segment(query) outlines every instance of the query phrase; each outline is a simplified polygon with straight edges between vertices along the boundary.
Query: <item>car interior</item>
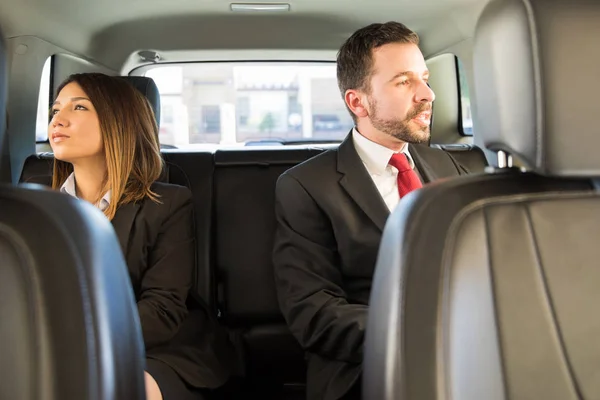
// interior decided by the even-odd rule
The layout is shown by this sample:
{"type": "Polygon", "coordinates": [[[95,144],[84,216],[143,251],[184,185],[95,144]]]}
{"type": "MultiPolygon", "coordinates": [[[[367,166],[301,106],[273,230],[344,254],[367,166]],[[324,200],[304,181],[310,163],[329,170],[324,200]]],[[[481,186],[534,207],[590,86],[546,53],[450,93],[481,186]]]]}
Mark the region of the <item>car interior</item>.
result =
{"type": "Polygon", "coordinates": [[[218,0],[137,1],[0,0],[0,31],[5,38],[0,49],[0,261],[0,347],[2,351],[0,399],[143,399],[143,343],[124,261],[110,225],[91,206],[50,190],[53,156],[47,137],[48,111],[59,83],[74,72],[100,72],[127,80],[147,98],[156,118],[164,165],[161,181],[188,187],[193,195],[197,262],[192,296],[207,303],[237,349],[236,371],[221,398],[305,399],[306,371],[303,350],[290,333],[278,307],[271,259],[275,229],[275,183],[282,172],[340,144],[353,125],[336,85],[335,60],[340,44],[356,30],[373,22],[400,21],[418,33],[435,95],[430,146],[449,152],[471,175],[432,184],[410,194],[388,220],[380,249],[371,299],[363,382],[364,399],[600,399],[600,317],[593,311],[600,281],[599,257],[598,163],[594,118],[599,107],[594,98],[600,87],[596,61],[600,61],[600,3],[584,0],[458,0],[394,1],[308,0],[237,2],[218,0]]]}

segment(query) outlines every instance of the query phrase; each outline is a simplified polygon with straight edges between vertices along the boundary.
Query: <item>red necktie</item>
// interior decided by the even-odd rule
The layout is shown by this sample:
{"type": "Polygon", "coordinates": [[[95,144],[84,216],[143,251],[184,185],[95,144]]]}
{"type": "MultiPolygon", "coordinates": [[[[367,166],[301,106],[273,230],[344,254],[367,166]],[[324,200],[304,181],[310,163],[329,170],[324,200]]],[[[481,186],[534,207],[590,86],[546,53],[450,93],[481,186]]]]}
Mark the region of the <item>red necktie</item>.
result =
{"type": "Polygon", "coordinates": [[[421,188],[422,184],[417,174],[411,167],[407,156],[403,153],[397,153],[392,155],[389,164],[395,167],[398,171],[397,182],[399,194],[401,198],[410,192],[417,189],[421,188]]]}

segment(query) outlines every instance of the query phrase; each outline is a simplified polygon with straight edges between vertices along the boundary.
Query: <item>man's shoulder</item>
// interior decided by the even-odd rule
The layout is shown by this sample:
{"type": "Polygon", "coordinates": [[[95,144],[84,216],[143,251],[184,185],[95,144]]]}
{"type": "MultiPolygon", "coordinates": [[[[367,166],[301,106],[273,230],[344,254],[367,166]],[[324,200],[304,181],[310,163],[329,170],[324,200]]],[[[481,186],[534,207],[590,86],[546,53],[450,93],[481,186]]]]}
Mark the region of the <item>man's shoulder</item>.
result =
{"type": "Polygon", "coordinates": [[[329,149],[320,154],[313,157],[289,169],[282,174],[283,175],[291,176],[298,180],[302,181],[306,179],[325,178],[331,176],[337,176],[337,149],[329,149]]]}
{"type": "Polygon", "coordinates": [[[444,176],[461,175],[461,168],[458,162],[446,151],[442,149],[425,145],[412,145],[408,148],[413,158],[417,158],[424,162],[436,172],[439,176],[444,176]]]}
{"type": "Polygon", "coordinates": [[[327,192],[331,196],[340,178],[337,168],[337,152],[334,148],[324,152],[301,163],[289,169],[279,176],[276,186],[276,192],[278,197],[282,197],[297,196],[307,192],[313,199],[320,198],[327,192]]]}
{"type": "Polygon", "coordinates": [[[433,166],[441,166],[447,168],[452,167],[456,168],[456,162],[452,156],[446,151],[440,148],[436,147],[431,147],[427,145],[414,145],[414,144],[409,147],[412,156],[424,161],[433,166]]]}
{"type": "Polygon", "coordinates": [[[439,148],[423,144],[410,144],[409,147],[409,151],[417,152],[419,155],[423,156],[443,158],[448,158],[447,153],[443,150],[439,148]]]}

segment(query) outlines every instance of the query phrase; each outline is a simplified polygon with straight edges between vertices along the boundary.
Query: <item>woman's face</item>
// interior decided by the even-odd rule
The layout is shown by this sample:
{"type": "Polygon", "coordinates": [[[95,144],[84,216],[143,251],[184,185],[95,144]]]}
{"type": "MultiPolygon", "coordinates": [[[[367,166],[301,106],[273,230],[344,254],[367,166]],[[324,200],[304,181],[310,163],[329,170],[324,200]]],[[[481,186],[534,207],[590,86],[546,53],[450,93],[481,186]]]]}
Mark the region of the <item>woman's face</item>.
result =
{"type": "Polygon", "coordinates": [[[56,159],[71,163],[77,162],[87,158],[96,158],[103,155],[103,144],[97,112],[86,94],[77,83],[71,82],[62,89],[53,104],[51,111],[52,119],[49,125],[48,132],[49,141],[56,159]]]}

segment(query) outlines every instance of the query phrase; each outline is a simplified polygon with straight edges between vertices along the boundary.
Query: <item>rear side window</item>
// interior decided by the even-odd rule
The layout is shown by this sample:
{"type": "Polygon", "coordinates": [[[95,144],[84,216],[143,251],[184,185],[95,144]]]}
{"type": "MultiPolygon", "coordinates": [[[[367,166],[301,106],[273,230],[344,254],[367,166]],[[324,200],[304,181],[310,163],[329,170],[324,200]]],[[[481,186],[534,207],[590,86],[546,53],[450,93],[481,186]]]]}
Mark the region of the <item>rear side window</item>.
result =
{"type": "Polygon", "coordinates": [[[470,94],[468,86],[468,82],[465,69],[461,61],[457,57],[457,68],[458,72],[459,86],[461,109],[461,122],[462,134],[468,136],[473,136],[473,121],[472,116],[470,94]]]}
{"type": "Polygon", "coordinates": [[[38,104],[36,120],[36,142],[44,142],[48,140],[49,111],[51,102],[51,85],[50,81],[52,65],[52,55],[46,61],[43,67],[40,83],[40,89],[38,99],[38,104]]]}
{"type": "Polygon", "coordinates": [[[262,63],[248,62],[220,62],[159,66],[147,70],[145,74],[156,82],[161,96],[160,144],[190,149],[208,147],[295,143],[327,141],[341,141],[354,125],[337,86],[335,63],[275,62],[262,63]]]}

